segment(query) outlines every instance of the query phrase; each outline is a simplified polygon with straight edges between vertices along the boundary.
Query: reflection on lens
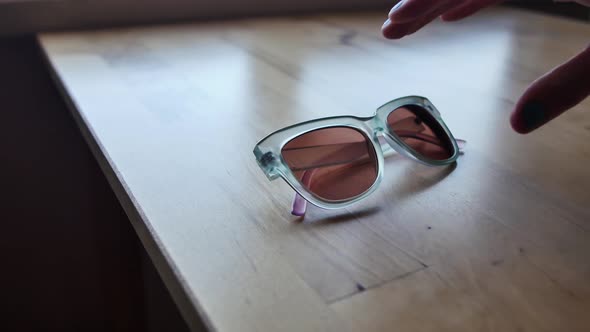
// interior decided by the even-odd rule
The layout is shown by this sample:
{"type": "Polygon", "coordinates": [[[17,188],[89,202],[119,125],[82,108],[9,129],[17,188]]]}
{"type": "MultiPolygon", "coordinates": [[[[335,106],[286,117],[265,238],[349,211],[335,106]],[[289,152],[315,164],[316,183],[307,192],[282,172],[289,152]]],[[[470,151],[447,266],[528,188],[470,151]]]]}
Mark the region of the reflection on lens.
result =
{"type": "Polygon", "coordinates": [[[419,154],[431,160],[446,160],[452,157],[454,153],[453,145],[451,139],[433,116],[428,111],[421,107],[416,105],[406,105],[391,112],[388,116],[387,120],[389,129],[407,145],[419,154]]]}
{"type": "Polygon", "coordinates": [[[294,174],[306,189],[320,198],[329,201],[339,201],[352,199],[366,192],[377,180],[378,166],[377,158],[373,147],[368,138],[361,131],[347,127],[330,127],[309,132],[295,138],[283,147],[282,156],[294,174]]]}

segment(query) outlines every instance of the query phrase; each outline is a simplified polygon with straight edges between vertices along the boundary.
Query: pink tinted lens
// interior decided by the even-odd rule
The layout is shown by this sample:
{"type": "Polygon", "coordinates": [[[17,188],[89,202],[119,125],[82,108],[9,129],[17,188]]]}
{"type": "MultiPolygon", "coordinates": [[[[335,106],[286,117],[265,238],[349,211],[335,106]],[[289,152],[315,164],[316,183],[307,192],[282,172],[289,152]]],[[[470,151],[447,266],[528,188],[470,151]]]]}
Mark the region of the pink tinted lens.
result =
{"type": "Polygon", "coordinates": [[[419,154],[431,160],[445,160],[451,158],[454,153],[454,148],[449,136],[430,112],[419,106],[415,105],[406,105],[391,112],[388,116],[387,120],[389,129],[407,145],[419,154]]]}
{"type": "Polygon", "coordinates": [[[282,155],[292,172],[306,189],[323,200],[334,201],[348,200],[364,193],[374,184],[377,178],[377,158],[373,147],[368,138],[361,132],[355,129],[347,127],[330,127],[309,132],[295,138],[283,147],[282,155]]]}

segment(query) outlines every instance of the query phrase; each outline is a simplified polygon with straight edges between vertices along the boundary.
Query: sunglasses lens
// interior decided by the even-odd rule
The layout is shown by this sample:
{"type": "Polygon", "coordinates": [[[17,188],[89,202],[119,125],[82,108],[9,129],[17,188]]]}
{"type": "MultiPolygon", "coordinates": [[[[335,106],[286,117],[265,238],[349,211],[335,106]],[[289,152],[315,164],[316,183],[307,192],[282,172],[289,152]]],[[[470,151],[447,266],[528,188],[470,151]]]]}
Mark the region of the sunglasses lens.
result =
{"type": "Polygon", "coordinates": [[[407,105],[392,111],[388,116],[387,121],[390,130],[408,146],[422,156],[432,160],[445,160],[451,158],[455,152],[453,145],[449,136],[429,111],[417,105],[407,105]]]}
{"type": "Polygon", "coordinates": [[[361,131],[348,127],[330,127],[309,132],[295,138],[283,147],[282,156],[295,176],[307,190],[323,200],[330,201],[340,201],[352,199],[366,192],[376,182],[378,171],[378,163],[374,148],[367,137],[361,131]]]}

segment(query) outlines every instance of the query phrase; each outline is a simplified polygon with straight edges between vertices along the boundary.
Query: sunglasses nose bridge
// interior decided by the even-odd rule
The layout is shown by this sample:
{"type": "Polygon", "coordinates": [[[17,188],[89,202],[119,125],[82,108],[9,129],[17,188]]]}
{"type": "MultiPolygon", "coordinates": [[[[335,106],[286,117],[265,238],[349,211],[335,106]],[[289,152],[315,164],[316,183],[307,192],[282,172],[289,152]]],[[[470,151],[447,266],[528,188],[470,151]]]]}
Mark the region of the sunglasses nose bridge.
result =
{"type": "Polygon", "coordinates": [[[376,140],[379,144],[379,148],[380,148],[384,156],[384,157],[388,157],[389,155],[393,154],[397,151],[396,148],[396,144],[393,140],[388,134],[385,129],[381,129],[380,131],[376,131],[375,134],[376,140]]]}
{"type": "Polygon", "coordinates": [[[374,140],[379,141],[380,144],[383,148],[384,144],[384,138],[387,134],[387,123],[377,115],[373,116],[370,120],[365,122],[367,124],[371,131],[374,138],[374,140]]]}

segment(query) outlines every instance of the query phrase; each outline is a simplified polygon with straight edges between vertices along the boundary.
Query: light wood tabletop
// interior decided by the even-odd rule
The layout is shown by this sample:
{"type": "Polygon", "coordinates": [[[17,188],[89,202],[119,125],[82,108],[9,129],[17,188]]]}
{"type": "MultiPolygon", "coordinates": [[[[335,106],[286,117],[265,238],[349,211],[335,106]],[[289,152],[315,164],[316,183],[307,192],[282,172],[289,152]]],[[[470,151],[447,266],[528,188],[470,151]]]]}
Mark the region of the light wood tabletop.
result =
{"type": "Polygon", "coordinates": [[[437,22],[401,42],[382,39],[379,30],[386,13],[356,13],[255,19],[79,32],[41,34],[40,41],[76,120],[186,320],[195,331],[202,325],[220,331],[590,331],[590,99],[531,135],[518,135],[509,128],[509,114],[527,84],[587,46],[590,30],[589,24],[504,8],[494,8],[462,22],[447,24],[437,22]],[[283,180],[268,182],[251,153],[256,142],[274,130],[305,120],[336,115],[370,116],[384,102],[405,95],[425,95],[437,106],[454,135],[469,141],[456,166],[433,169],[399,157],[385,163],[384,178],[378,191],[364,201],[343,210],[326,211],[312,206],[303,220],[289,214],[293,191],[283,180]]]}

